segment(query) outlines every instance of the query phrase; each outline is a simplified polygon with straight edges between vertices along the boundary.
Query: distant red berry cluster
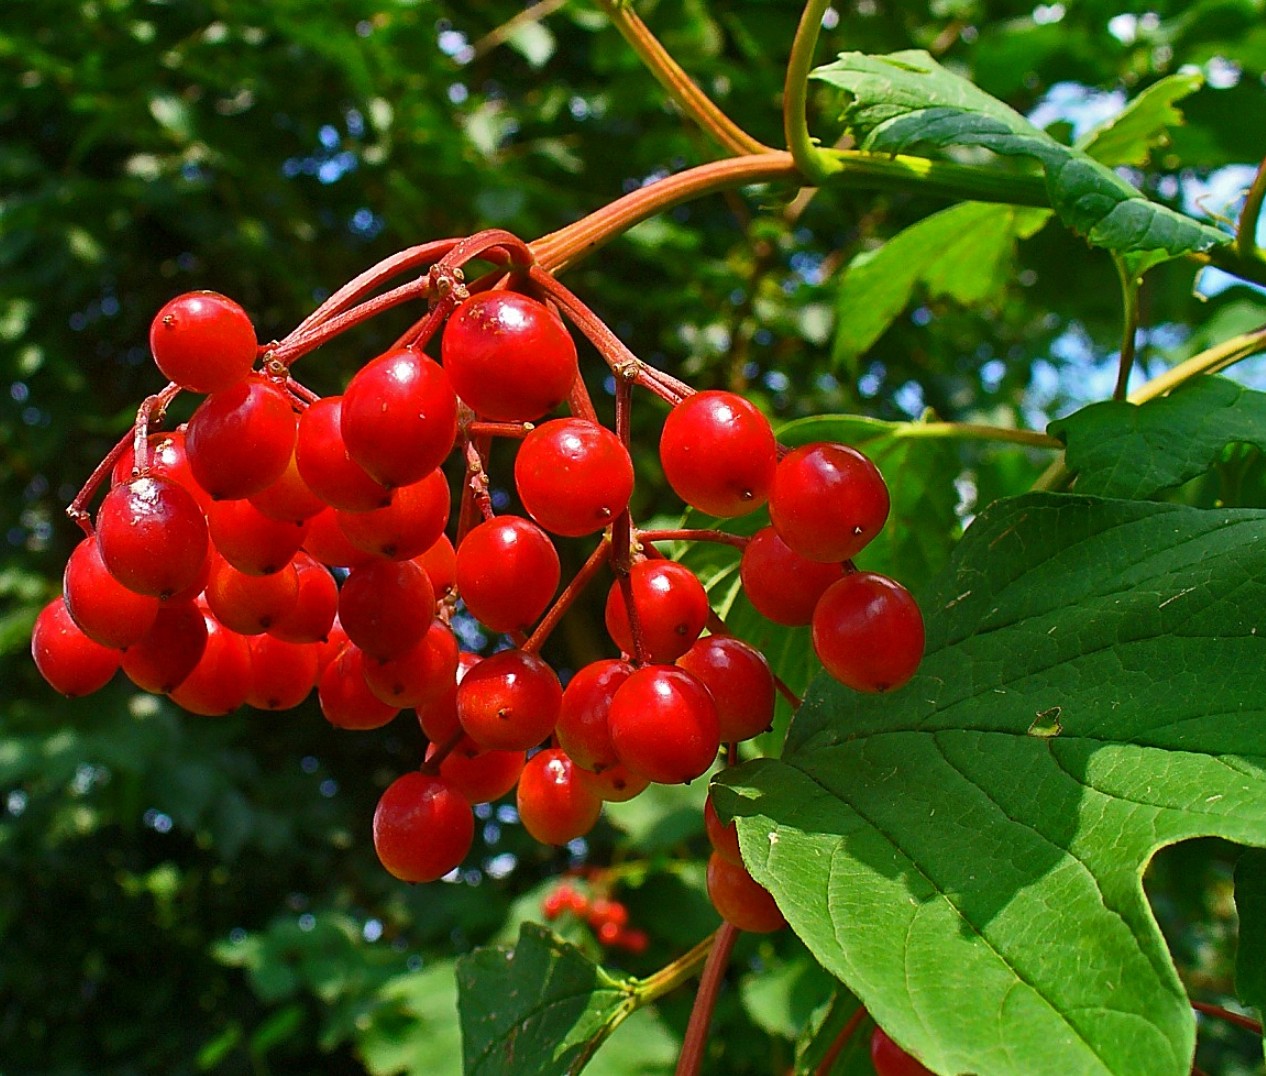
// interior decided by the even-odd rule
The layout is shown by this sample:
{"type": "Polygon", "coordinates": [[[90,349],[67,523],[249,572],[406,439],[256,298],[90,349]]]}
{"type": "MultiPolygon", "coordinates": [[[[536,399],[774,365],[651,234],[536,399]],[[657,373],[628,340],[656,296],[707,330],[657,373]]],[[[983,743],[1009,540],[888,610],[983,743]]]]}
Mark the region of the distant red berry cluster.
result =
{"type": "MultiPolygon", "coordinates": [[[[860,691],[887,691],[909,680],[923,651],[922,620],[910,595],[896,582],[852,567],[851,560],[883,527],[890,506],[884,479],[863,453],[840,443],[782,449],[759,409],[735,393],[694,390],[638,359],[513,237],[496,232],[407,250],[344,287],[283,341],[261,347],[242,307],[213,292],[181,295],[159,310],[149,336],[155,362],[172,383],[142,405],[134,429],[104,461],[70,509],[87,533],[66,566],[64,592],[37,619],[32,646],[39,669],[58,691],[77,696],[102,688],[120,666],[135,684],[199,714],[295,707],[315,688],[325,718],[343,729],[375,729],[413,708],[428,743],[424,759],[384,791],[374,818],[374,844],[386,869],[408,882],[438,879],[463,861],[475,833],[472,806],[516,791],[521,822],[539,842],[564,845],[593,827],[605,801],[627,800],[652,783],[690,782],[713,766],[721,744],[747,740],[770,727],[778,683],[760,651],[726,632],[696,574],[655,547],[666,538],[716,540],[741,548],[741,582],[756,609],[778,624],[812,624],[813,645],[831,676],[860,691]],[[771,523],[749,539],[717,530],[639,531],[628,512],[636,481],[629,420],[633,388],[644,388],[670,405],[658,450],[666,481],[688,506],[723,520],[767,507],[771,523]],[[427,312],[394,346],[363,364],[340,395],[319,398],[291,376],[292,361],[391,305],[424,299],[427,312]],[[539,650],[577,596],[604,571],[612,575],[604,613],[613,654],[577,670],[565,687],[539,650]],[[577,345],[565,317],[590,341],[615,375],[615,415],[603,424],[580,375],[577,345]],[[516,514],[494,512],[488,467],[493,440],[512,446],[516,514]],[[451,626],[459,605],[508,645],[485,656],[461,651],[451,626]],[[592,537],[597,546],[563,589],[557,540],[592,537]],[[150,433],[177,393],[205,394],[186,426],[150,433]],[[391,275],[423,267],[428,271],[409,283],[366,299],[391,275]],[[460,268],[476,258],[499,267],[467,287],[460,268]],[[92,519],[87,507],[102,484],[108,488],[92,519]]],[[[782,921],[770,899],[754,914],[751,877],[720,844],[707,876],[721,914],[745,929],[771,929],[782,921]]]]}
{"type": "Polygon", "coordinates": [[[587,891],[568,881],[561,882],[544,897],[541,904],[542,916],[551,921],[569,915],[578,921],[586,923],[600,944],[606,947],[625,950],[636,955],[644,952],[650,941],[645,930],[629,927],[629,911],[623,903],[605,894],[606,887],[599,872],[587,891]]]}

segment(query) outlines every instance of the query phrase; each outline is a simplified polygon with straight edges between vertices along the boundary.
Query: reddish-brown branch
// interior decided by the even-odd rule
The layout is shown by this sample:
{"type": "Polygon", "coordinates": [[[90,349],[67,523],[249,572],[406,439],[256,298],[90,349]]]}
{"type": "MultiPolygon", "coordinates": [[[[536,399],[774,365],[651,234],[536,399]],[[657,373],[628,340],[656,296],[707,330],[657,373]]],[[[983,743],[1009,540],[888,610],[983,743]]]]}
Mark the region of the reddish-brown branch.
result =
{"type": "Polygon", "coordinates": [[[318,348],[342,333],[402,303],[429,296],[431,292],[431,282],[428,276],[417,278],[309,327],[297,329],[285,338],[268,353],[269,359],[288,367],[299,358],[318,348]]]}
{"type": "Polygon", "coordinates": [[[727,921],[719,930],[704,967],[674,1076],[696,1076],[700,1072],[712,1016],[732,950],[739,930],[727,921]]]}
{"type": "Polygon", "coordinates": [[[605,536],[590,556],[573,577],[521,648],[530,653],[538,652],[568,610],[604,565],[609,563],[611,558],[611,542],[605,536]]]}
{"type": "Polygon", "coordinates": [[[867,1016],[867,1011],[864,1006],[858,1006],[830,1046],[816,1070],[816,1076],[829,1076],[840,1054],[858,1028],[867,1016]]]}
{"type": "Polygon", "coordinates": [[[498,422],[477,420],[469,422],[467,429],[469,435],[477,437],[503,437],[522,440],[535,428],[534,424],[529,422],[498,422]]]}
{"type": "Polygon", "coordinates": [[[440,767],[444,761],[458,745],[464,737],[464,730],[459,730],[450,739],[439,745],[433,754],[426,758],[420,767],[421,772],[430,775],[438,774],[440,767]]]}
{"type": "Polygon", "coordinates": [[[743,550],[751,540],[750,536],[734,534],[714,529],[655,529],[653,530],[636,530],[634,537],[640,543],[663,541],[701,541],[725,544],[743,550]]]}
{"type": "Polygon", "coordinates": [[[1209,1003],[1193,1001],[1191,1003],[1193,1009],[1204,1014],[1224,1021],[1260,1036],[1263,1032],[1263,1027],[1260,1022],[1252,1018],[1209,1003]]]}

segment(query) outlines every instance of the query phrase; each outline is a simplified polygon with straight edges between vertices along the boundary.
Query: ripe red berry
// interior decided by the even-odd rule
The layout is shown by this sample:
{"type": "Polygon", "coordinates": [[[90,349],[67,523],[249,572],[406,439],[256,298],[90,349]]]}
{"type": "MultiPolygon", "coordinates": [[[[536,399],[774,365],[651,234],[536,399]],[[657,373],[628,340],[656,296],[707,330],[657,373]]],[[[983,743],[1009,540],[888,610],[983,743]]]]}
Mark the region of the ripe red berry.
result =
{"type": "Polygon", "coordinates": [[[424,569],[431,580],[436,597],[440,599],[449,593],[456,584],[456,555],[452,543],[446,535],[442,534],[426,551],[412,559],[424,569]]]}
{"type": "Polygon", "coordinates": [[[547,421],[529,434],[519,448],[515,464],[515,480],[519,496],[528,514],[549,532],[577,538],[601,530],[626,508],[634,485],[633,464],[626,449],[613,432],[599,425],[578,418],[547,421]]]}
{"type": "Polygon", "coordinates": [[[296,417],[289,397],[284,389],[263,377],[253,376],[206,398],[191,417],[186,430],[186,447],[190,465],[197,482],[216,500],[247,498],[261,492],[285,473],[294,451],[296,440],[296,417]]]}
{"type": "Polygon", "coordinates": [[[558,587],[561,571],[557,551],[547,535],[533,523],[518,516],[501,516],[487,520],[475,527],[466,535],[456,553],[456,580],[458,591],[471,614],[493,632],[507,632],[525,628],[537,620],[546,610],[558,587]]]}
{"type": "Polygon", "coordinates": [[[398,657],[387,661],[371,660],[364,665],[364,674],[371,691],[383,701],[399,707],[422,707],[444,695],[455,683],[459,654],[457,641],[450,628],[437,618],[433,620],[420,642],[398,657]]]}
{"type": "Polygon", "coordinates": [[[268,575],[279,571],[288,564],[300,547],[307,532],[307,523],[283,522],[266,516],[248,499],[213,502],[208,512],[207,522],[211,540],[219,554],[239,571],[252,575],[268,575]]]}
{"type": "Polygon", "coordinates": [[[332,396],[313,402],[301,415],[298,422],[296,457],[299,473],[312,492],[325,503],[335,508],[350,511],[366,511],[387,506],[391,501],[391,490],[374,480],[348,453],[341,430],[342,396],[332,396]]]}
{"type": "Polygon", "coordinates": [[[103,562],[112,576],[127,588],[141,594],[169,598],[198,581],[207,557],[209,542],[207,527],[201,509],[188,491],[169,479],[144,475],[125,484],[114,486],[106,495],[98,512],[96,532],[103,562]]]}
{"type": "Polygon", "coordinates": [[[601,813],[602,801],[577,780],[574,764],[561,749],[551,748],[540,751],[529,759],[519,780],[517,802],[519,817],[528,833],[543,844],[562,845],[589,832],[596,823],[601,813]]]}
{"type": "Polygon", "coordinates": [[[626,653],[652,663],[669,663],[680,657],[691,647],[705,626],[710,610],[707,593],[693,572],[683,564],[673,561],[654,559],[635,563],[628,576],[642,649],[638,654],[626,602],[624,585],[617,579],[609,591],[605,609],[605,622],[612,639],[626,653]]]}
{"type": "MultiPolygon", "coordinates": [[[[182,487],[191,494],[205,514],[212,502],[210,494],[200,486],[190,466],[187,453],[185,427],[171,431],[150,434],[147,440],[148,462],[144,472],[148,476],[169,479],[182,487]]],[[[129,445],[117,461],[112,471],[111,485],[127,484],[142,474],[136,467],[133,445],[129,445]]]]}
{"type": "Polygon", "coordinates": [[[271,519],[294,524],[302,524],[314,516],[328,505],[309,488],[298,469],[294,453],[282,475],[263,490],[249,498],[250,503],[261,513],[271,519]]]}
{"type": "Polygon", "coordinates": [[[635,671],[630,663],[617,659],[601,659],[585,666],[576,672],[565,688],[555,732],[559,744],[581,768],[591,771],[602,771],[617,764],[619,760],[609,729],[610,703],[616,691],[635,671]]]}
{"type": "Polygon", "coordinates": [[[454,444],[457,430],[457,400],[447,374],[436,362],[418,352],[408,348],[391,350],[368,363],[352,378],[342,399],[340,426],[348,454],[375,480],[388,487],[410,485],[440,466],[454,444]]]}
{"type": "Polygon", "coordinates": [[[203,611],[191,601],[177,603],[169,602],[163,604],[150,631],[141,640],[127,648],[122,659],[122,670],[139,688],[157,694],[165,694],[176,688],[196,667],[206,646],[208,634],[203,611]]]}
{"type": "Polygon", "coordinates": [[[741,930],[758,933],[770,933],[786,926],[786,921],[769,892],[757,883],[743,866],[736,865],[714,851],[707,864],[706,883],[709,896],[718,913],[728,922],[741,930]]]}
{"type": "Polygon", "coordinates": [[[248,638],[250,658],[250,679],[246,701],[251,707],[262,710],[286,710],[298,706],[311,692],[316,685],[319,669],[319,644],[314,642],[302,643],[287,642],[270,634],[263,634],[248,638]]]}
{"type": "Polygon", "coordinates": [[[725,391],[704,391],[687,398],[672,410],[665,421],[660,442],[660,456],[669,485],[686,503],[712,516],[727,517],[739,516],[760,507],[768,498],[777,462],[777,446],[770,423],[756,407],[741,396],[725,391]]]}
{"type": "Polygon", "coordinates": [[[870,1051],[872,1065],[877,1076],[936,1076],[930,1070],[896,1044],[882,1029],[876,1026],[871,1038],[870,1051]]]}
{"type": "Polygon", "coordinates": [[[36,619],[31,640],[32,656],[42,676],[58,692],[73,697],[89,694],[103,687],[120,667],[120,651],[106,647],[90,638],[75,624],[60,595],[43,608],[36,619]]]}
{"type": "Polygon", "coordinates": [[[690,781],[706,772],[715,759],[720,743],[716,706],[706,687],[693,675],[672,665],[651,665],[638,670],[619,687],[612,700],[609,719],[612,739],[622,763],[632,771],[658,783],[677,783],[690,781]]]}
{"type": "Polygon", "coordinates": [[[708,689],[716,703],[721,740],[725,742],[746,740],[767,730],[772,724],[776,689],[773,674],[764,656],[748,643],[728,635],[710,635],[700,639],[677,661],[677,665],[698,677],[708,689]]]}
{"type": "Polygon", "coordinates": [[[251,684],[251,665],[249,647],[245,637],[223,626],[211,615],[203,613],[207,629],[206,645],[196,667],[169,693],[171,700],[186,711],[206,716],[219,716],[229,713],[245,703],[251,684]]]}
{"type": "Polygon", "coordinates": [[[476,743],[487,749],[525,750],[538,744],[552,733],[560,711],[562,689],[554,670],[537,656],[520,650],[506,650],[495,653],[476,664],[465,674],[457,688],[456,705],[461,726],[476,743]]]}
{"type": "Polygon", "coordinates": [[[309,554],[301,550],[292,559],[297,579],[297,591],[295,603],[285,612],[277,616],[269,626],[268,633],[280,640],[298,644],[324,642],[327,638],[337,613],[338,587],[329,571],[309,554]]]}
{"type": "Polygon", "coordinates": [[[328,721],[337,727],[350,730],[372,730],[386,725],[399,713],[399,709],[379,700],[370,690],[363,674],[364,654],[354,643],[346,642],[337,655],[323,670],[318,681],[318,697],[321,710],[328,721]]]}
{"type": "Polygon", "coordinates": [[[63,585],[66,605],[77,626],[90,638],[106,647],[121,649],[136,642],[146,634],[156,618],[160,604],[156,597],[138,594],[119,583],[109,572],[102,560],[98,543],[94,538],[85,538],[74,549],[64,570],[63,585]]]}
{"type": "Polygon", "coordinates": [[[297,602],[299,586],[296,568],[289,562],[278,572],[267,575],[248,575],[238,570],[221,557],[216,556],[204,592],[209,609],[221,623],[243,636],[263,633],[293,610],[297,602]]]}
{"type": "Polygon", "coordinates": [[[428,578],[422,569],[410,561],[377,560],[353,569],[343,584],[339,599],[339,619],[350,639],[371,657],[386,661],[400,657],[421,642],[432,622],[435,611],[434,595],[428,578]]]}
{"type": "Polygon", "coordinates": [[[603,768],[600,772],[594,772],[575,764],[575,772],[581,783],[602,800],[608,802],[625,802],[641,794],[650,785],[650,780],[642,775],[631,772],[623,763],[618,762],[603,768]]]}
{"type": "Polygon", "coordinates": [[[824,591],[844,574],[842,564],[813,561],[801,556],[790,548],[772,527],[765,527],[755,533],[745,547],[740,562],[740,577],[744,592],[755,609],[770,621],[789,626],[809,625],[818,600],[824,591]]]}
{"type": "Polygon", "coordinates": [[[329,567],[350,568],[375,560],[375,555],[352,544],[341,527],[337,510],[327,507],[311,518],[302,548],[313,556],[318,562],[329,567]]]}
{"type": "Polygon", "coordinates": [[[925,638],[922,615],[912,595],[898,583],[877,573],[855,572],[845,576],[825,591],[815,610],[812,627],[813,646],[819,658],[834,679],[858,691],[876,693],[901,688],[915,673],[923,654],[925,638]]]}
{"type": "Polygon", "coordinates": [[[502,290],[477,293],[458,307],[445,326],[440,358],[456,392],[480,417],[498,421],[531,421],[543,416],[566,399],[578,374],[577,348],[563,323],[550,309],[530,297],[502,290]]]}
{"type": "Polygon", "coordinates": [[[339,526],[352,545],[377,556],[400,560],[408,560],[423,554],[437,542],[447,522],[451,501],[449,487],[442,471],[434,470],[418,481],[395,489],[391,504],[382,508],[360,512],[335,511],[339,526]]]}
{"type": "Polygon", "coordinates": [[[801,446],[784,457],[777,466],[769,506],[772,524],[789,547],[807,559],[824,562],[841,562],[854,556],[872,540],[885,523],[889,510],[889,495],[884,479],[872,461],[858,450],[842,444],[821,442],[801,446]]]}
{"type": "Polygon", "coordinates": [[[384,867],[395,877],[408,882],[430,882],[442,877],[460,864],[471,847],[474,833],[474,818],[471,806],[441,778],[411,771],[395,780],[380,797],[373,819],[373,837],[376,852],[384,867]]]}
{"type": "Polygon", "coordinates": [[[704,805],[704,820],[706,833],[713,850],[723,858],[736,866],[743,866],[737,832],[737,827],[734,820],[727,824],[722,823],[717,813],[710,792],[704,805]]]}
{"type": "MultiPolygon", "coordinates": [[[[439,776],[471,804],[491,802],[507,794],[517,783],[526,761],[526,754],[522,751],[489,751],[481,748],[466,735],[440,763],[439,776]]],[[[440,745],[430,744],[425,755],[429,760],[440,745]]]]}
{"type": "Polygon", "coordinates": [[[169,301],[155,316],[150,329],[150,347],[157,366],[168,379],[189,390],[200,393],[214,393],[230,387],[247,376],[253,365],[257,350],[256,334],[248,316],[236,302],[215,292],[200,291],[183,294],[169,301]]]}

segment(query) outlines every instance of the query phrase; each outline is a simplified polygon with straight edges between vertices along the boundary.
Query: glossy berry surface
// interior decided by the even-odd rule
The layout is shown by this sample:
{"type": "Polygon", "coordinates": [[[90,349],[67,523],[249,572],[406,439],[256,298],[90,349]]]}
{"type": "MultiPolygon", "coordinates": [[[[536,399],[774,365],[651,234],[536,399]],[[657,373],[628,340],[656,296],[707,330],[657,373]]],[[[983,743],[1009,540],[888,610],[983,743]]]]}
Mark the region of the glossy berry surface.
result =
{"type": "Polygon", "coordinates": [[[370,660],[364,667],[365,679],[372,692],[383,701],[398,707],[419,707],[439,698],[454,684],[459,660],[458,643],[449,627],[438,619],[434,619],[419,642],[399,656],[388,660],[370,660]]]}
{"type": "Polygon", "coordinates": [[[212,612],[219,621],[239,634],[250,635],[262,633],[281,620],[293,609],[297,601],[299,588],[297,572],[289,562],[281,571],[267,575],[249,575],[238,570],[221,557],[216,556],[206,586],[204,597],[212,612]]]}
{"type": "Polygon", "coordinates": [[[127,588],[141,594],[164,598],[172,596],[198,581],[207,557],[210,541],[203,513],[190,493],[171,480],[160,477],[143,476],[109,490],[98,512],[96,533],[102,560],[112,576],[127,588]]]}
{"type": "Polygon", "coordinates": [[[881,1028],[876,1027],[872,1034],[870,1044],[870,1058],[877,1076],[935,1076],[935,1074],[894,1042],[881,1028]]]}
{"type": "Polygon", "coordinates": [[[396,779],[383,793],[378,802],[373,819],[373,839],[376,852],[384,867],[394,876],[404,881],[417,883],[437,880],[459,865],[471,847],[474,834],[474,816],[470,805],[441,778],[412,771],[396,779]]]}
{"type": "Polygon", "coordinates": [[[714,851],[731,864],[742,867],[743,866],[735,821],[723,824],[716,810],[710,793],[705,801],[704,812],[705,832],[714,851]]]}
{"type": "Polygon", "coordinates": [[[599,772],[595,772],[576,766],[576,774],[583,785],[605,802],[625,802],[637,796],[649,786],[650,780],[644,776],[632,772],[623,763],[616,763],[605,767],[599,772]]]}
{"type": "Polygon", "coordinates": [[[596,823],[601,813],[602,800],[579,782],[573,762],[560,748],[550,748],[538,752],[527,761],[519,781],[517,799],[518,813],[525,828],[534,839],[545,844],[562,845],[588,832],[596,823]]]}
{"type": "Polygon", "coordinates": [[[63,574],[63,588],[66,605],[76,624],[90,638],[106,647],[121,649],[136,642],[146,634],[156,618],[160,605],[158,598],[136,593],[121,584],[111,575],[102,559],[98,542],[92,538],[85,538],[73,550],[63,574]]]}
{"type": "Polygon", "coordinates": [[[675,664],[696,676],[708,689],[716,703],[721,740],[725,742],[747,740],[771,727],[774,712],[775,688],[773,674],[765,657],[753,646],[732,636],[710,635],[699,640],[675,664]]]}
{"type": "Polygon", "coordinates": [[[287,565],[300,548],[307,531],[307,524],[276,520],[263,514],[250,500],[214,501],[206,515],[211,540],[217,552],[238,570],[251,575],[265,575],[277,572],[287,565]]]}
{"type": "Polygon", "coordinates": [[[270,634],[261,634],[247,639],[250,658],[250,679],[246,701],[252,707],[262,710],[288,710],[302,703],[315,687],[319,669],[319,645],[315,643],[294,643],[285,641],[270,634]]]}
{"type": "Polygon", "coordinates": [[[242,499],[260,493],[286,472],[295,448],[296,436],[296,417],[286,390],[265,378],[253,376],[206,398],[190,418],[186,433],[186,449],[193,474],[199,485],[217,500],[242,499]]]}
{"type": "Polygon", "coordinates": [[[489,656],[471,668],[458,685],[456,699],[458,717],[463,728],[474,741],[486,749],[525,750],[534,746],[550,735],[556,723],[561,705],[562,689],[554,670],[538,657],[520,650],[504,650],[489,656]]]}
{"type": "Polygon", "coordinates": [[[62,598],[58,597],[44,607],[36,619],[31,640],[32,656],[42,676],[57,692],[72,697],[86,695],[98,690],[108,683],[120,666],[121,652],[104,646],[90,638],[75,624],[62,598]]]}
{"type": "Polygon", "coordinates": [[[788,626],[809,625],[818,600],[828,587],[843,575],[842,564],[813,561],[801,556],[790,548],[772,527],[761,528],[751,538],[744,549],[740,561],[740,578],[744,592],[754,608],[763,616],[776,623],[788,626]]]}
{"type": "Polygon", "coordinates": [[[454,444],[457,430],[457,399],[447,374],[436,362],[415,350],[403,348],[390,351],[369,362],[353,377],[343,396],[339,426],[348,454],[376,481],[391,488],[418,482],[442,463],[454,444]]]}
{"type": "Polygon", "coordinates": [[[442,340],[441,360],[459,397],[483,418],[501,421],[531,421],[541,417],[565,401],[578,374],[577,350],[567,329],[553,312],[535,299],[510,291],[498,290],[479,293],[462,303],[448,321],[442,340]]]}
{"type": "Polygon", "coordinates": [[[250,691],[251,679],[251,661],[247,638],[223,626],[213,616],[203,613],[207,631],[207,641],[201,657],[191,672],[170,693],[171,700],[186,711],[205,716],[219,716],[227,714],[244,704],[250,691]]]}
{"type": "Polygon", "coordinates": [[[639,669],[620,686],[612,700],[609,719],[611,736],[621,762],[633,772],[659,783],[682,783],[698,778],[712,765],[721,743],[715,703],[706,687],[690,673],[670,665],[652,665],[639,669]]]}
{"type": "Polygon", "coordinates": [[[198,663],[206,646],[208,633],[203,611],[191,601],[177,603],[163,603],[151,629],[141,640],[127,648],[123,655],[122,666],[124,672],[139,688],[157,694],[165,694],[176,688],[193,670],[198,663]]]}
{"type": "Polygon", "coordinates": [[[526,628],[544,613],[558,588],[561,572],[558,554],[549,537],[535,524],[521,517],[499,516],[479,524],[466,535],[456,553],[456,585],[469,612],[492,631],[505,632],[526,628]]]}
{"type": "Polygon", "coordinates": [[[613,641],[628,655],[637,655],[636,642],[641,641],[641,659],[653,663],[670,663],[688,651],[705,627],[710,609],[706,591],[696,576],[686,565],[673,561],[654,559],[641,561],[633,565],[629,573],[627,587],[618,580],[610,588],[605,608],[605,623],[613,641]],[[627,591],[631,593],[638,630],[636,640],[626,601],[627,591]]]}
{"type": "Polygon", "coordinates": [[[196,291],[177,296],[161,308],[151,324],[148,340],[156,365],[168,379],[193,392],[212,393],[226,389],[245,378],[252,368],[257,352],[256,334],[249,317],[239,304],[220,294],[209,291],[196,291]]]}
{"type": "Polygon", "coordinates": [[[888,516],[890,502],[886,484],[877,467],[860,451],[842,444],[820,442],[798,447],[781,460],[777,466],[769,506],[773,526],[789,547],[807,559],[824,562],[841,562],[854,556],[876,536],[888,516]]]}
{"type": "Polygon", "coordinates": [[[382,660],[391,660],[402,656],[423,640],[434,618],[434,596],[429,579],[422,569],[410,561],[376,560],[351,570],[341,589],[339,599],[339,619],[349,638],[369,656],[382,660]]]}
{"type": "Polygon", "coordinates": [[[768,500],[777,462],[777,448],[772,428],[760,410],[741,396],[725,391],[703,391],[687,398],[670,412],[664,424],[659,449],[666,479],[679,497],[689,505],[715,517],[739,516],[760,507],[768,500]]]}
{"type": "Polygon", "coordinates": [[[604,529],[626,508],[634,486],[634,470],[629,454],[613,432],[592,422],[573,418],[548,421],[531,432],[520,446],[515,463],[515,482],[521,500],[529,515],[549,532],[577,538],[604,529]]]}
{"type": "Polygon", "coordinates": [[[399,712],[399,708],[379,700],[371,691],[364,677],[365,654],[354,644],[348,641],[342,646],[337,655],[322,671],[318,681],[318,699],[323,715],[334,726],[350,730],[370,730],[387,725],[399,712]]]}
{"type": "Polygon", "coordinates": [[[355,548],[377,556],[406,561],[423,554],[439,540],[448,519],[450,504],[449,488],[443,472],[437,469],[432,471],[416,482],[397,488],[389,505],[374,510],[351,512],[336,509],[338,524],[344,535],[355,548]]]}
{"type": "Polygon", "coordinates": [[[845,576],[824,593],[815,610],[812,627],[813,648],[832,678],[856,690],[876,694],[902,687],[914,674],[922,657],[925,639],[923,619],[915,599],[898,583],[877,573],[857,572],[845,576]]]}
{"type": "MultiPolygon", "coordinates": [[[[516,786],[526,761],[526,754],[522,751],[491,751],[483,749],[465,735],[440,763],[439,776],[471,804],[491,802],[504,796],[516,786]]],[[[431,744],[425,754],[428,761],[435,753],[439,745],[431,744]]]]}
{"type": "Polygon", "coordinates": [[[619,758],[611,737],[609,722],[611,702],[617,689],[633,674],[634,668],[630,663],[617,659],[601,659],[585,666],[576,672],[564,690],[555,733],[559,744],[575,762],[585,770],[600,772],[619,763],[619,758]]]}
{"type": "Polygon", "coordinates": [[[361,511],[386,507],[391,501],[391,491],[373,478],[348,454],[341,430],[342,396],[331,396],[311,403],[298,420],[296,458],[299,473],[313,493],[326,504],[338,509],[361,511]]]}
{"type": "Polygon", "coordinates": [[[779,930],[786,926],[786,921],[769,892],[759,885],[743,866],[732,863],[715,851],[707,863],[706,884],[709,897],[717,911],[725,920],[741,930],[756,933],[767,933],[779,930]]]}

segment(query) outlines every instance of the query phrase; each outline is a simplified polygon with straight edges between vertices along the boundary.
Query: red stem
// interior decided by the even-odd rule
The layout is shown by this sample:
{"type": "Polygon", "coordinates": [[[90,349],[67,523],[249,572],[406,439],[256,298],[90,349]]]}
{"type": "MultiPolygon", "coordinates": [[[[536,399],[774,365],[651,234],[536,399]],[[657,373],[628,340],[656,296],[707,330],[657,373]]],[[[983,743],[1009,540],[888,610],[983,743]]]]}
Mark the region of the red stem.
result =
{"type": "Polygon", "coordinates": [[[867,1011],[864,1006],[859,1006],[855,1011],[832,1043],[816,1070],[816,1076],[829,1076],[830,1072],[842,1051],[858,1028],[867,1016],[867,1011]]]}
{"type": "Polygon", "coordinates": [[[1260,1022],[1251,1018],[1212,1004],[1193,1000],[1191,1004],[1193,1009],[1206,1015],[1217,1018],[1260,1036],[1263,1032],[1263,1027],[1260,1022]]]}
{"type": "Polygon", "coordinates": [[[425,759],[420,768],[421,772],[430,775],[438,774],[441,764],[458,745],[464,737],[464,730],[459,730],[448,740],[438,746],[436,750],[430,757],[425,759]]]}
{"type": "Polygon", "coordinates": [[[521,648],[528,653],[537,653],[570,607],[596,575],[602,566],[610,561],[612,548],[610,539],[604,537],[587,560],[572,578],[565,589],[521,648]]]}
{"type": "Polygon", "coordinates": [[[472,421],[467,425],[467,430],[470,435],[477,437],[491,437],[498,436],[522,440],[535,428],[534,424],[527,422],[516,423],[512,422],[472,421]]]}
{"type": "Polygon", "coordinates": [[[307,328],[295,330],[269,351],[269,358],[287,367],[302,356],[316,349],[347,330],[368,320],[395,306],[431,294],[432,283],[430,277],[419,277],[307,328]]]}
{"type": "Polygon", "coordinates": [[[712,1015],[738,931],[732,924],[725,922],[719,930],[704,967],[699,987],[691,1013],[682,1049],[675,1071],[675,1076],[696,1076],[700,1072],[712,1015]]]}
{"type": "Polygon", "coordinates": [[[742,550],[750,543],[751,537],[726,532],[715,529],[655,529],[635,531],[635,539],[640,543],[663,541],[704,541],[725,544],[742,550]]]}

